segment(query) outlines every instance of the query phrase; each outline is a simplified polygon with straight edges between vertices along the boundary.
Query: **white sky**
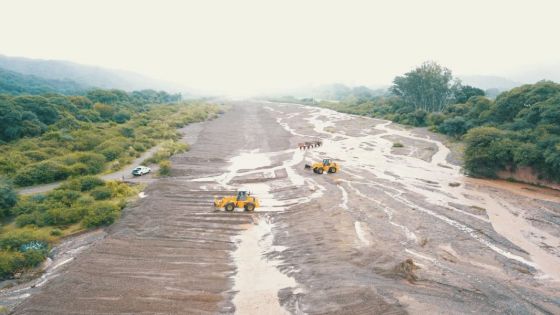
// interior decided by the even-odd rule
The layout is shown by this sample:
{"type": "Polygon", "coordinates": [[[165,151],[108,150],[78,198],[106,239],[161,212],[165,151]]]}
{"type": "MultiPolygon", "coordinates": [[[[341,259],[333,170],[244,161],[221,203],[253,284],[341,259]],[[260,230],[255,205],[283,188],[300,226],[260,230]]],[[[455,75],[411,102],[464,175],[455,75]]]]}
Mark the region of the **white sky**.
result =
{"type": "Polygon", "coordinates": [[[64,0],[56,1],[0,0],[0,53],[5,55],[68,60],[81,63],[134,71],[199,89],[227,91],[231,94],[245,94],[280,88],[296,87],[301,85],[340,82],[349,84],[388,85],[393,78],[426,60],[435,60],[452,69],[455,74],[483,74],[506,75],[518,69],[537,64],[558,63],[560,54],[560,1],[531,0],[523,1],[478,0],[356,1],[253,0],[231,1],[153,1],[125,0],[105,1],[64,0]]]}

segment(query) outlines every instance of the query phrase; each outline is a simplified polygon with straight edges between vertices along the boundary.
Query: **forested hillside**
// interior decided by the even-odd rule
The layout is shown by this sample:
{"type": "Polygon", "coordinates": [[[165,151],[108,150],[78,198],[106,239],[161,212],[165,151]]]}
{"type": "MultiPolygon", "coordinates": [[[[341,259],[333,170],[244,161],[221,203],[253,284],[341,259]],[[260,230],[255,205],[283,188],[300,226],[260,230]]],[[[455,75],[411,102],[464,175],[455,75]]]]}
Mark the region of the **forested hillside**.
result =
{"type": "Polygon", "coordinates": [[[0,68],[0,94],[2,93],[18,95],[23,94],[34,94],[57,93],[69,95],[74,94],[82,94],[89,88],[72,80],[65,80],[45,79],[31,75],[26,75],[0,68]]]}
{"type": "Polygon", "coordinates": [[[129,71],[117,70],[79,64],[71,62],[59,60],[50,60],[34,59],[18,57],[12,57],[0,55],[0,68],[26,75],[32,75],[43,79],[52,80],[68,80],[76,82],[83,86],[107,89],[120,89],[128,91],[146,89],[181,90],[185,88],[157,80],[129,71]]]}
{"type": "Polygon", "coordinates": [[[340,102],[321,102],[314,105],[348,113],[388,119],[396,122],[414,126],[428,126],[430,129],[465,141],[465,171],[473,176],[495,177],[500,170],[514,171],[519,167],[529,167],[535,171],[540,178],[560,182],[560,85],[550,81],[542,81],[535,84],[521,86],[500,94],[495,100],[485,97],[483,90],[463,84],[452,76],[451,71],[434,63],[427,63],[401,76],[396,77],[391,88],[392,95],[383,97],[374,97],[364,100],[357,97],[348,97],[340,102]]]}

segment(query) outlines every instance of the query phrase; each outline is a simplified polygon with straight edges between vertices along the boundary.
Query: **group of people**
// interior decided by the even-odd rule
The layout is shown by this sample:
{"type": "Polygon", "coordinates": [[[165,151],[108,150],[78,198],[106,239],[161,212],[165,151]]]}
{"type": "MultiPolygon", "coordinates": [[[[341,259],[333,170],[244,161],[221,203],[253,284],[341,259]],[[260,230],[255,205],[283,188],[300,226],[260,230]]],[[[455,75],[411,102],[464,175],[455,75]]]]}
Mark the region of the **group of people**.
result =
{"type": "Polygon", "coordinates": [[[300,150],[304,150],[316,147],[320,147],[322,145],[322,141],[320,140],[315,140],[317,141],[312,141],[308,142],[298,143],[298,146],[300,150]]]}

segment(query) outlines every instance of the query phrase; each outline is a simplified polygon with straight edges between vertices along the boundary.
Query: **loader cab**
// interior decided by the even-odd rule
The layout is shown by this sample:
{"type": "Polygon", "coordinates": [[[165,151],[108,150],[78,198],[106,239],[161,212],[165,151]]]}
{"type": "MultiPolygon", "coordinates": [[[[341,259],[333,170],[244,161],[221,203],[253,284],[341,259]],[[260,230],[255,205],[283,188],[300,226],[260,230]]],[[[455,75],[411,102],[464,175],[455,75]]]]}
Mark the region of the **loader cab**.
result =
{"type": "Polygon", "coordinates": [[[251,194],[249,192],[244,190],[241,190],[237,192],[237,200],[240,201],[246,201],[248,196],[251,194]]]}
{"type": "Polygon", "coordinates": [[[323,159],[323,165],[325,166],[329,166],[331,164],[331,160],[329,159],[323,159]]]}

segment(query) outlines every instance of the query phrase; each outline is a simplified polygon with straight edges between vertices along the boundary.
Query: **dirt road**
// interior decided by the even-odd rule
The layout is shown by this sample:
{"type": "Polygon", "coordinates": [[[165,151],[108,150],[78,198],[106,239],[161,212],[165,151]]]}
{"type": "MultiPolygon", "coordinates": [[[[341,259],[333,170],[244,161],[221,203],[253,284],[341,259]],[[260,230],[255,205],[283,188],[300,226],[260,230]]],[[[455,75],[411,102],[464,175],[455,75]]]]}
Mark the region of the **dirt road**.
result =
{"type": "Polygon", "coordinates": [[[107,236],[58,269],[58,273],[15,309],[15,314],[165,313],[186,314],[283,314],[391,314],[418,313],[441,314],[490,313],[537,314],[560,313],[560,196],[558,192],[517,184],[470,179],[462,176],[459,167],[446,161],[449,151],[444,145],[425,134],[411,132],[384,121],[346,115],[326,110],[289,104],[245,102],[234,104],[231,110],[217,120],[205,122],[191,151],[173,158],[173,177],[154,181],[145,191],[145,197],[126,209],[123,218],[108,230],[107,236]],[[215,211],[209,207],[214,196],[226,194],[241,186],[247,187],[262,200],[262,206],[253,213],[215,211]],[[317,175],[304,170],[304,164],[325,157],[332,158],[342,165],[341,173],[317,175]],[[307,151],[295,150],[297,143],[322,137],[324,146],[307,151]],[[393,147],[394,142],[403,143],[402,149],[393,147]]]}

